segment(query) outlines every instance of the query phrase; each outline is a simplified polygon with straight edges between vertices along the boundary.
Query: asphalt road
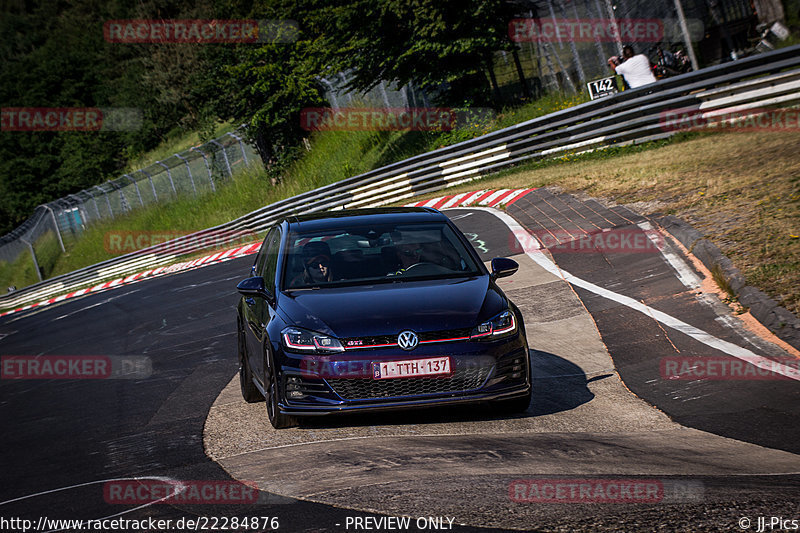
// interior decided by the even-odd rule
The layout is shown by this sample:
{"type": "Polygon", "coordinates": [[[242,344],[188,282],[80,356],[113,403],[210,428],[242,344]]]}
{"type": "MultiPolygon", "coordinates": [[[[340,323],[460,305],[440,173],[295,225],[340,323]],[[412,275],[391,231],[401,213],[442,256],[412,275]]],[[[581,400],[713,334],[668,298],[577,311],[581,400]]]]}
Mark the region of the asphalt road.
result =
{"type": "MultiPolygon", "coordinates": [[[[473,210],[447,211],[486,259],[509,254],[521,262],[520,272],[504,281],[504,289],[524,312],[534,363],[535,395],[527,414],[504,418],[486,410],[451,410],[401,415],[319,420],[276,433],[265,420],[264,404],[244,404],[237,391],[234,325],[235,283],[248,273],[250,257],[148,281],[0,320],[0,355],[96,355],[148,358],[153,374],[141,379],[56,380],[1,380],[0,400],[3,485],[0,489],[0,520],[16,518],[99,518],[123,513],[122,518],[278,517],[281,531],[355,531],[378,522],[362,522],[354,529],[354,517],[377,519],[385,516],[438,517],[455,529],[590,530],[738,530],[738,519],[762,516],[800,519],[796,502],[800,500],[796,382],[683,381],[684,401],[658,373],[657,359],[670,354],[663,343],[687,353],[708,353],[698,342],[673,331],[641,322],[641,314],[568,284],[522,253],[508,229],[491,213],[473,210]],[[230,504],[163,503],[136,509],[134,504],[108,503],[103,491],[109,478],[156,477],[173,480],[246,480],[258,484],[258,502],[230,504]],[[514,487],[548,479],[656,483],[663,488],[661,500],[650,503],[541,503],[513,497],[514,487]]],[[[700,328],[773,358],[780,353],[762,342],[757,346],[684,287],[673,282],[674,272],[658,253],[627,258],[555,252],[552,257],[567,271],[680,316],[700,328]]],[[[541,198],[532,197],[507,211],[532,230],[541,198]]],[[[628,223],[614,219],[614,228],[628,223]]]]}
{"type": "MultiPolygon", "coordinates": [[[[720,435],[800,454],[800,387],[795,379],[738,379],[672,380],[663,378],[661,364],[664,358],[679,362],[682,358],[711,357],[723,364],[736,360],[725,351],[711,347],[695,338],[675,332],[648,315],[578,286],[576,292],[594,320],[621,376],[630,390],[665,412],[681,424],[720,435]]],[[[756,355],[778,361],[796,357],[749,332],[717,298],[688,287],[677,278],[675,269],[652,247],[632,245],[618,253],[594,249],[577,251],[571,246],[551,247],[552,258],[559,267],[582,279],[638,301],[699,328],[718,339],[746,348],[756,355]]],[[[542,222],[549,228],[583,228],[592,233],[611,228],[621,237],[630,237],[644,233],[637,225],[646,222],[644,218],[622,207],[608,209],[595,202],[579,202],[568,195],[555,195],[545,190],[538,190],[510,206],[509,213],[534,234],[544,234],[542,222]]],[[[667,241],[667,250],[679,254],[667,241]]]]}

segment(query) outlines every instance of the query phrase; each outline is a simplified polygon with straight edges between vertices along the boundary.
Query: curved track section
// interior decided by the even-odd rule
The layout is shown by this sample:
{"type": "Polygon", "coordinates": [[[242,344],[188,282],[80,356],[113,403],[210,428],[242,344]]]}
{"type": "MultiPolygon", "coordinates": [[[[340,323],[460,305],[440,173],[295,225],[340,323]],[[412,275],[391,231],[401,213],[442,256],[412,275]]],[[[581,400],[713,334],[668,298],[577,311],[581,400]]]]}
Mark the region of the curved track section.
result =
{"type": "Polygon", "coordinates": [[[97,518],[120,514],[130,518],[176,519],[203,516],[277,516],[283,531],[354,531],[353,517],[447,517],[455,530],[515,529],[522,530],[735,530],[741,517],[780,516],[790,519],[800,497],[797,381],[668,381],[659,374],[659,359],[676,354],[730,356],[615,299],[590,291],[594,285],[686,322],[713,337],[770,359],[791,355],[742,328],[713,298],[683,284],[681,271],[662,254],[573,253],[557,246],[533,253],[497,215],[510,216],[529,232],[580,227],[590,232],[639,228],[633,213],[537,189],[508,207],[507,213],[470,209],[447,210],[485,259],[502,255],[516,257],[522,268],[502,286],[525,314],[535,378],[534,399],[526,414],[503,418],[487,410],[438,410],[414,413],[311,420],[301,427],[275,432],[266,421],[263,404],[244,404],[235,379],[234,285],[249,269],[247,258],[58,303],[0,320],[0,355],[137,356],[149,359],[153,374],[132,379],[0,381],[4,480],[0,493],[0,517],[97,518]],[[258,501],[236,505],[162,503],[144,506],[109,503],[103,493],[104,479],[133,477],[176,480],[248,480],[259,486],[258,501]],[[623,484],[658,485],[658,501],[636,499],[622,503],[590,503],[584,498],[537,500],[532,487],[554,484],[611,488],[623,484]],[[565,271],[576,278],[566,283],[565,271]]]}
{"type": "MultiPolygon", "coordinates": [[[[275,432],[264,419],[264,405],[242,403],[235,378],[212,406],[204,435],[207,452],[235,478],[250,479],[278,494],[368,512],[420,516],[436,512],[458,517],[459,522],[477,526],[523,529],[560,522],[565,529],[575,525],[575,518],[605,524],[624,515],[630,521],[643,510],[634,505],[598,510],[594,505],[572,505],[569,520],[558,513],[559,504],[537,505],[515,501],[512,489],[519,480],[629,477],[635,479],[655,478],[682,488],[647,513],[662,514],[666,504],[708,510],[735,491],[744,490],[741,480],[782,474],[796,493],[796,477],[800,467],[797,455],[731,439],[682,426],[626,388],[603,341],[605,337],[580,295],[559,275],[520,251],[522,238],[489,211],[455,210],[447,211],[486,259],[500,255],[511,256],[522,265],[518,273],[499,282],[524,313],[534,372],[534,399],[527,413],[516,418],[496,417],[491,412],[457,411],[306,422],[302,427],[275,432]]],[[[659,278],[658,269],[675,279],[661,253],[651,253],[645,277],[659,278]]],[[[632,322],[624,337],[632,344],[644,343],[651,334],[632,322]]],[[[641,357],[658,361],[659,352],[643,351],[641,357]]],[[[563,236],[568,224],[562,220],[556,235],[563,236]]],[[[640,220],[622,220],[635,231],[640,220]]],[[[632,258],[614,258],[625,266],[632,258]]],[[[663,329],[653,336],[665,338],[663,329]]],[[[542,193],[552,205],[554,199],[542,193]]]]}

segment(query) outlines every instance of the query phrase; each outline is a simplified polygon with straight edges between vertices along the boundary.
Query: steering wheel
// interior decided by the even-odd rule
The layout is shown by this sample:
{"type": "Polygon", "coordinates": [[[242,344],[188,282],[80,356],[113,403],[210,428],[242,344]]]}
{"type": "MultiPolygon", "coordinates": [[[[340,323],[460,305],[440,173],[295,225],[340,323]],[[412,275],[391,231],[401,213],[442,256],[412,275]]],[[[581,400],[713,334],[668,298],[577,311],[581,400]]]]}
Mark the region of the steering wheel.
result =
{"type": "Polygon", "coordinates": [[[447,272],[451,272],[451,269],[429,262],[421,262],[413,264],[405,269],[404,274],[407,274],[411,272],[418,275],[435,274],[447,272]]]}

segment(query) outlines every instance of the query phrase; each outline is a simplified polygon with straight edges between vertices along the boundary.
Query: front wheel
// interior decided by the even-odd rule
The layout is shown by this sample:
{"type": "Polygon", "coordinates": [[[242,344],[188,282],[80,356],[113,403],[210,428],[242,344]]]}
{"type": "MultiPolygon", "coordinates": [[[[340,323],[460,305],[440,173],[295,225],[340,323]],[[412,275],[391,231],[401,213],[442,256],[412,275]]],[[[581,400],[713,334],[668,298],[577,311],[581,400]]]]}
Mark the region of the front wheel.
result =
{"type": "Polygon", "coordinates": [[[280,412],[278,404],[278,376],[271,356],[268,353],[265,357],[265,373],[264,380],[266,405],[268,418],[274,429],[282,429],[290,427],[296,424],[294,418],[280,412]]]}
{"type": "Polygon", "coordinates": [[[245,401],[249,403],[257,403],[264,400],[264,398],[254,383],[247,356],[245,333],[241,318],[237,316],[237,342],[239,365],[240,386],[242,395],[245,401]]]}

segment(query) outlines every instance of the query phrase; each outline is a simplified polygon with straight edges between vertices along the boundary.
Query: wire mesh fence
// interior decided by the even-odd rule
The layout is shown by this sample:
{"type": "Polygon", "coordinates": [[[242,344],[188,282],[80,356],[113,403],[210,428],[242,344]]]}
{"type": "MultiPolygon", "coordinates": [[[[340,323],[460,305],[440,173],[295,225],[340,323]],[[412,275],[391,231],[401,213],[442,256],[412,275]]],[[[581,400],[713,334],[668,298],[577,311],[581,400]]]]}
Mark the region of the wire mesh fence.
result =
{"type": "Polygon", "coordinates": [[[723,0],[716,2],[696,0],[523,0],[516,2],[516,18],[509,23],[509,38],[517,44],[514,52],[496,52],[493,63],[494,74],[504,97],[536,95],[554,91],[572,93],[584,90],[587,82],[614,74],[606,63],[609,57],[621,54],[623,46],[631,45],[635,52],[647,55],[654,64],[659,60],[659,49],[670,54],[679,52],[690,55],[703,66],[738,58],[752,46],[753,31],[759,15],[749,0],[723,0]],[[531,86],[528,91],[523,90],[523,84],[531,86]]]}
{"type": "Polygon", "coordinates": [[[323,88],[323,94],[332,109],[336,109],[368,105],[393,109],[401,109],[427,107],[430,105],[429,97],[425,91],[416,86],[413,82],[400,86],[395,82],[387,82],[382,80],[373,88],[365,92],[356,91],[349,89],[349,85],[353,80],[353,71],[343,71],[331,76],[318,78],[323,88]]]}
{"type": "MultiPolygon", "coordinates": [[[[585,91],[587,82],[614,75],[608,64],[608,58],[621,54],[623,46],[631,45],[635,52],[647,55],[653,64],[659,61],[659,52],[689,54],[696,61],[695,52],[705,66],[732,58],[752,44],[748,42],[757,19],[757,13],[748,0],[725,0],[718,2],[693,0],[515,0],[515,18],[509,21],[508,38],[515,43],[514,50],[495,52],[488,76],[492,76],[499,89],[495,95],[496,105],[518,102],[522,98],[534,98],[553,92],[572,94],[585,91]]],[[[411,83],[401,86],[383,80],[365,94],[348,89],[353,73],[344,71],[320,79],[324,94],[331,107],[335,109],[367,105],[393,108],[428,107],[436,92],[432,87],[429,93],[411,83]]]]}
{"type": "Polygon", "coordinates": [[[150,165],[101,184],[58,199],[37,208],[32,216],[13,231],[0,238],[0,268],[10,268],[21,273],[19,279],[29,283],[43,280],[43,274],[51,271],[60,253],[65,251],[65,246],[79,237],[87,227],[101,220],[112,219],[152,204],[167,202],[179,197],[195,196],[216,190],[217,184],[252,165],[261,165],[261,159],[253,146],[244,140],[240,129],[183,152],[173,154],[150,165]]]}

